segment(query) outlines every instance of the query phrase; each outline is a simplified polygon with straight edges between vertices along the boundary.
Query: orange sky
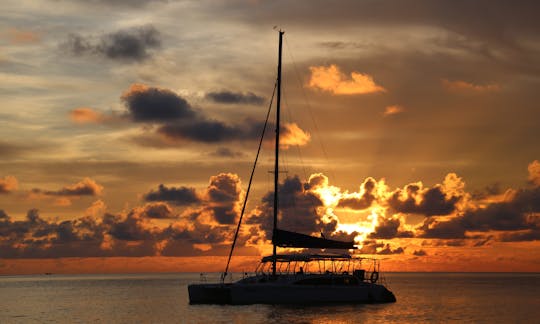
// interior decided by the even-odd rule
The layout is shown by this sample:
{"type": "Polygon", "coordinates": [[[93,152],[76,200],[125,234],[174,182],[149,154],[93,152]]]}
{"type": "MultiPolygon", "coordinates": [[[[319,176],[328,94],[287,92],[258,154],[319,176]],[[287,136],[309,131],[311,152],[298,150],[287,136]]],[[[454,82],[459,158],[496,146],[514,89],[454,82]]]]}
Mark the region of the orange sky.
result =
{"type": "MultiPolygon", "coordinates": [[[[220,271],[231,244],[275,80],[277,57],[277,26],[285,30],[282,112],[281,228],[308,234],[355,240],[359,254],[385,259],[382,267],[390,271],[540,271],[540,149],[539,71],[540,27],[537,4],[515,6],[504,1],[456,2],[437,1],[405,3],[399,0],[318,2],[212,1],[124,1],[104,2],[62,1],[62,13],[53,0],[22,1],[5,0],[0,15],[0,99],[0,274],[177,271],[220,271]]],[[[233,263],[235,270],[245,270],[270,249],[272,202],[273,134],[274,116],[272,112],[233,263]]]]}

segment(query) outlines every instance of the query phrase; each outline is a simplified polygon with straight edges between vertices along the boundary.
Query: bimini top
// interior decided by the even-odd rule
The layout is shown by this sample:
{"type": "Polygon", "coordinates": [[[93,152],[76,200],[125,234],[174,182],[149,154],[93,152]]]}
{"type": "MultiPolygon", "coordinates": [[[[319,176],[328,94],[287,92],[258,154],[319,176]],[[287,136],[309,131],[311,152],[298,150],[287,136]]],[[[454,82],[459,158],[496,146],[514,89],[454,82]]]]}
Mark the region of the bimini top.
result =
{"type": "MultiPolygon", "coordinates": [[[[295,262],[293,261],[307,262],[321,260],[348,260],[352,259],[352,256],[348,254],[283,254],[281,255],[276,255],[276,262],[295,262]]],[[[266,256],[262,258],[261,262],[273,262],[273,257],[271,254],[270,256],[266,256]]]]}

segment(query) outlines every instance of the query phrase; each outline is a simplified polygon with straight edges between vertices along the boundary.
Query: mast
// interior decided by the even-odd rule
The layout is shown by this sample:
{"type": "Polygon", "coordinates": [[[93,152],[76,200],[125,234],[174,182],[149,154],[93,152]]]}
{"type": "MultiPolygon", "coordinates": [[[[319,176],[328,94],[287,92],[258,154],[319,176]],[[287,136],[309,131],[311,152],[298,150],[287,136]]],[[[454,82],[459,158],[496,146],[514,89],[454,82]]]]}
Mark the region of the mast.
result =
{"type": "MultiPolygon", "coordinates": [[[[273,226],[273,232],[275,232],[277,228],[278,214],[278,195],[279,173],[279,150],[280,120],[280,114],[281,92],[281,76],[282,54],[282,40],[284,32],[285,31],[279,30],[279,41],[278,60],[277,83],[277,94],[276,117],[276,123],[275,150],[275,157],[274,180],[274,191],[273,226]]],[[[272,275],[276,277],[276,244],[273,239],[272,275]]]]}

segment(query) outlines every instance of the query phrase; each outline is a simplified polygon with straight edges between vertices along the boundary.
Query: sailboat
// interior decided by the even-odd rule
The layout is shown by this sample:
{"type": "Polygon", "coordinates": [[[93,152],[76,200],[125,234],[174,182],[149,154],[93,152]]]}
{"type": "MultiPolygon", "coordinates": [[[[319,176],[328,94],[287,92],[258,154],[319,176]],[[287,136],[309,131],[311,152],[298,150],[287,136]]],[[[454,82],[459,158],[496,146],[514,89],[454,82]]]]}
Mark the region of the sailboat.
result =
{"type": "MultiPolygon", "coordinates": [[[[280,114],[281,86],[282,45],[284,31],[279,30],[279,46],[277,79],[275,155],[274,174],[273,231],[272,239],[273,251],[272,255],[263,257],[254,274],[231,283],[225,283],[225,279],[241,221],[241,216],[229,256],[229,260],[221,282],[192,284],[188,286],[190,304],[298,304],[327,303],[387,303],[396,301],[394,294],[381,283],[379,260],[358,257],[345,253],[317,253],[277,254],[277,248],[298,248],[327,250],[327,249],[348,251],[355,249],[354,242],[345,242],[288,231],[278,227],[279,199],[278,189],[279,177],[280,114]]],[[[248,186],[246,201],[250,186],[248,186]]],[[[253,177],[252,171],[250,183],[253,177]]]]}

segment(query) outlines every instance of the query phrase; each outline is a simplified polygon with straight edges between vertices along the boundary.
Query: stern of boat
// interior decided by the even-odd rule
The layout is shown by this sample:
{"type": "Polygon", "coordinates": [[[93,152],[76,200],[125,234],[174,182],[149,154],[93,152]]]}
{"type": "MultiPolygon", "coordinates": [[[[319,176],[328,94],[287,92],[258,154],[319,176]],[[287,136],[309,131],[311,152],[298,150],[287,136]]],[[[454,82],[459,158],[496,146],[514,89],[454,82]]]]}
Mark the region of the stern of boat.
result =
{"type": "Polygon", "coordinates": [[[230,284],[192,284],[188,286],[189,300],[190,304],[231,304],[230,284]]]}

